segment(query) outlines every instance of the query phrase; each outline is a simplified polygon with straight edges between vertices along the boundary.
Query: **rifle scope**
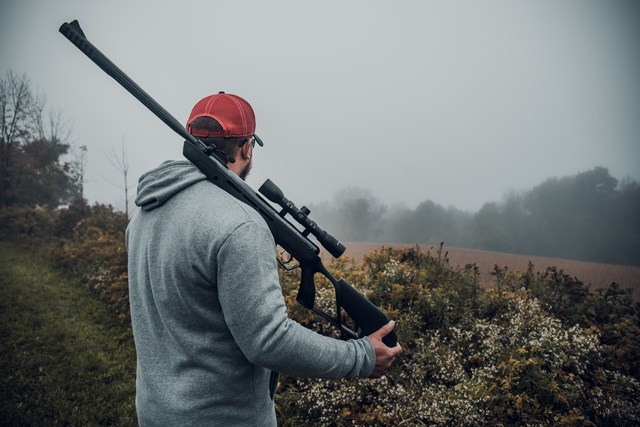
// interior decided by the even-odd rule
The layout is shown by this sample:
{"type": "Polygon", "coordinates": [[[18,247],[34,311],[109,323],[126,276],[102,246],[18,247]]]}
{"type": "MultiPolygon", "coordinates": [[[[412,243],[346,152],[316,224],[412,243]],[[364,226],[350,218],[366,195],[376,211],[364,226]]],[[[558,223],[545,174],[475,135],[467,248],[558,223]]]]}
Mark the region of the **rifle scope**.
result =
{"type": "Polygon", "coordinates": [[[277,204],[284,209],[278,213],[283,217],[288,213],[305,228],[302,234],[306,237],[310,233],[317,237],[318,241],[330,254],[336,258],[340,257],[345,252],[346,248],[339,240],[321,228],[313,221],[308,216],[310,211],[305,205],[299,210],[294,203],[286,198],[280,188],[268,178],[259,189],[258,191],[266,197],[272,202],[277,204]]]}

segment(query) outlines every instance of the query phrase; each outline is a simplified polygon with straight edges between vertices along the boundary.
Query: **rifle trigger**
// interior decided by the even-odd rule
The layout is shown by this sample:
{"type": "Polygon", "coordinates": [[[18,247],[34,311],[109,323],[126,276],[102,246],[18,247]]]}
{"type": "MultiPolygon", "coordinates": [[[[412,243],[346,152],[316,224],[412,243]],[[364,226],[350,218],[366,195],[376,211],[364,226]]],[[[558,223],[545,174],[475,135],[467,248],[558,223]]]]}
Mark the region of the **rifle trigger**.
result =
{"type": "MultiPolygon", "coordinates": [[[[287,271],[291,271],[301,266],[300,265],[299,263],[291,267],[287,266],[293,261],[293,256],[289,254],[289,256],[288,260],[284,261],[279,257],[276,257],[277,260],[281,267],[287,271]]],[[[283,254],[287,251],[283,251],[282,253],[281,251],[281,255],[285,255],[283,254]]]]}

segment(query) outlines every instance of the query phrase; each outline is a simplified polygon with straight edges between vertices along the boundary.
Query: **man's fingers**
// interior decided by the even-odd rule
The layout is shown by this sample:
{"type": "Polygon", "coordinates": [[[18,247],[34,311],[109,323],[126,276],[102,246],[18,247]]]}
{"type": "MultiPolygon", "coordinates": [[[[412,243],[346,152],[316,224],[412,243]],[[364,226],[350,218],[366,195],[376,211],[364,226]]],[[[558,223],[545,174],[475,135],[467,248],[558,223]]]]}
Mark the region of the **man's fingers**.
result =
{"type": "Polygon", "coordinates": [[[402,348],[398,342],[395,347],[391,348],[391,350],[393,357],[394,358],[402,353],[402,348]]]}
{"type": "Polygon", "coordinates": [[[395,328],[395,321],[391,321],[388,323],[375,332],[369,335],[369,337],[374,348],[376,359],[376,364],[370,378],[378,378],[386,373],[394,361],[395,357],[402,353],[402,348],[398,342],[395,347],[391,348],[386,346],[381,340],[395,328]]]}
{"type": "Polygon", "coordinates": [[[387,324],[383,326],[377,331],[371,334],[371,336],[376,338],[377,339],[381,340],[392,331],[396,323],[392,320],[387,324]]]}

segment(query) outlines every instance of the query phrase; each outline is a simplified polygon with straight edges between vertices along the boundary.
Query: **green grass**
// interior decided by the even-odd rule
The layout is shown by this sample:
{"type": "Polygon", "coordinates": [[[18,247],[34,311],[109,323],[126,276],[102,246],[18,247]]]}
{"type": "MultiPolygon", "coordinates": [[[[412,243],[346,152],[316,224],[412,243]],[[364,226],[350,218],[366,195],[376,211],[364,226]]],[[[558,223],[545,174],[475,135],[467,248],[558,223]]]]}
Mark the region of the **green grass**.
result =
{"type": "Polygon", "coordinates": [[[111,312],[84,286],[75,280],[66,278],[35,255],[7,242],[0,242],[0,425],[5,426],[42,426],[57,425],[86,426],[113,425],[122,426],[137,425],[135,410],[135,378],[136,356],[131,328],[121,324],[117,316],[111,312]]]}

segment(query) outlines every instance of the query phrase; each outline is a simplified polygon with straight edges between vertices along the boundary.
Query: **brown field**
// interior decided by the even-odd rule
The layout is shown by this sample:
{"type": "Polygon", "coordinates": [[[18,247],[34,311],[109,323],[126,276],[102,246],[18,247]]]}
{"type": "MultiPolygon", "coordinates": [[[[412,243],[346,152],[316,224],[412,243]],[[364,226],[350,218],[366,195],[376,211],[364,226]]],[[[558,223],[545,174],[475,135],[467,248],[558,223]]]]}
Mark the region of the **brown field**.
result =
{"type": "MultiPolygon", "coordinates": [[[[556,267],[563,270],[565,274],[572,276],[589,285],[592,293],[599,287],[607,287],[613,282],[618,283],[621,288],[634,288],[633,295],[635,301],[640,301],[640,267],[595,263],[543,257],[511,254],[479,250],[449,247],[445,246],[443,250],[447,251],[450,264],[455,267],[463,267],[467,264],[476,264],[479,268],[482,286],[487,288],[492,286],[493,277],[490,273],[496,264],[502,268],[507,267],[511,270],[525,271],[528,267],[529,260],[533,263],[535,271],[544,272],[547,267],[556,267]]],[[[413,245],[391,243],[367,242],[343,242],[347,248],[344,254],[358,261],[362,260],[365,255],[377,248],[386,247],[402,248],[413,245]]],[[[434,254],[437,247],[420,245],[425,250],[431,250],[434,254]]]]}

